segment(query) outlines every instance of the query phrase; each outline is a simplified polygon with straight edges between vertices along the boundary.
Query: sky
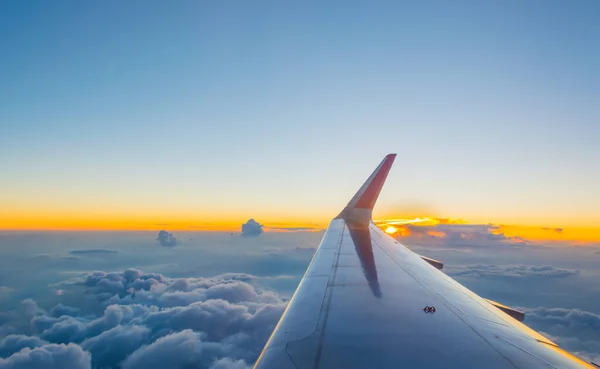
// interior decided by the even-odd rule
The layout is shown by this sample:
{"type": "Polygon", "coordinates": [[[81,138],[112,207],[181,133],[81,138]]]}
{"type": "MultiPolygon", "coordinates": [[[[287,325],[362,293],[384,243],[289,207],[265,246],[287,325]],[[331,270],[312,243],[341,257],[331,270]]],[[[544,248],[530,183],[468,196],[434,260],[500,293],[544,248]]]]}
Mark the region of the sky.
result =
{"type": "Polygon", "coordinates": [[[598,1],[534,1],[306,2],[258,1],[254,2],[136,1],[83,2],[66,0],[55,2],[4,1],[0,5],[0,190],[0,229],[88,229],[157,230],[167,224],[173,229],[239,230],[239,224],[252,217],[265,224],[323,227],[335,216],[385,154],[395,151],[399,155],[375,212],[378,218],[428,216],[525,227],[563,227],[587,240],[600,241],[600,171],[596,170],[600,157],[600,30],[598,1]]]}
{"type": "Polygon", "coordinates": [[[296,288],[326,228],[386,154],[398,154],[374,212],[376,223],[416,252],[445,262],[444,272],[482,296],[524,310],[528,325],[585,359],[600,362],[600,294],[598,264],[600,260],[600,122],[600,3],[594,0],[414,1],[141,1],[6,1],[0,4],[0,369],[42,367],[49,369],[144,368],[248,369],[253,364],[296,288]],[[159,229],[172,235],[157,239],[159,229]]]}

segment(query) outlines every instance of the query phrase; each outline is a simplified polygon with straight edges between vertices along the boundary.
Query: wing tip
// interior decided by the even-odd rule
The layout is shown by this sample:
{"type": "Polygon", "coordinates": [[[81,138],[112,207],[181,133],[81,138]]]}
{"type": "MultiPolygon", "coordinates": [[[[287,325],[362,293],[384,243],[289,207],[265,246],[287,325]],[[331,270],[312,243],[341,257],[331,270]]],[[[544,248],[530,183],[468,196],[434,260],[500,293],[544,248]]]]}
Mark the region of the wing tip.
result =
{"type": "MultiPolygon", "coordinates": [[[[366,211],[370,221],[371,213],[378,198],[381,190],[387,178],[387,176],[395,159],[396,155],[394,152],[386,155],[381,162],[357,192],[337,218],[352,218],[352,214],[357,210],[366,211]]],[[[359,218],[363,219],[364,215],[359,218]]]]}
{"type": "Polygon", "coordinates": [[[369,209],[373,209],[382,188],[387,178],[387,176],[395,159],[396,154],[388,154],[382,161],[356,195],[360,195],[353,207],[356,208],[369,209]]]}

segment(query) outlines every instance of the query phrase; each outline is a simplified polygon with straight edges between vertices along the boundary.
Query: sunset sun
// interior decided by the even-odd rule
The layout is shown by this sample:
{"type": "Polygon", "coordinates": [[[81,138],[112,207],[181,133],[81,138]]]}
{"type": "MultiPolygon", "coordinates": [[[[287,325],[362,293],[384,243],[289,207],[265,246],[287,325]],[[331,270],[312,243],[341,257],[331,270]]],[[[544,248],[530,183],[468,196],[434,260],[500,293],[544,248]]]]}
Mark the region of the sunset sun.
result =
{"type": "Polygon", "coordinates": [[[389,226],[385,229],[385,232],[388,234],[394,234],[398,232],[398,229],[395,227],[391,225],[389,226]]]}

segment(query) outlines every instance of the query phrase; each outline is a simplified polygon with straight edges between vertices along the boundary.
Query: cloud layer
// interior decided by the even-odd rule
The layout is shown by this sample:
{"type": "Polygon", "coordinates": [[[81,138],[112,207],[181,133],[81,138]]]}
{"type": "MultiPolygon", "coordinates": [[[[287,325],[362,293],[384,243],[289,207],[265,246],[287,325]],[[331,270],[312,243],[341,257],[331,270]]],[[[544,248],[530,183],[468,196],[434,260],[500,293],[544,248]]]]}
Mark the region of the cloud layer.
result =
{"type": "Polygon", "coordinates": [[[532,309],[524,308],[526,315],[527,322],[533,324],[562,347],[568,350],[576,353],[582,357],[600,364],[600,315],[590,312],[578,309],[553,308],[539,307],[532,309]],[[575,331],[578,335],[573,335],[575,331]]]}
{"type": "Polygon", "coordinates": [[[73,344],[64,345],[50,344],[32,349],[26,348],[12,355],[6,359],[0,358],[0,369],[24,369],[28,368],[61,369],[90,369],[90,354],[84,351],[80,346],[73,344]]]}
{"type": "Polygon", "coordinates": [[[84,249],[80,250],[70,250],[69,253],[73,255],[93,255],[112,254],[120,252],[118,250],[110,249],[84,249]]]}
{"type": "Polygon", "coordinates": [[[402,242],[417,245],[437,247],[478,247],[505,246],[516,247],[528,245],[532,243],[520,237],[509,237],[502,233],[500,227],[492,224],[446,224],[442,223],[437,225],[425,226],[408,224],[395,226],[398,230],[394,237],[402,242]]]}
{"type": "Polygon", "coordinates": [[[95,272],[61,283],[67,294],[77,294],[83,308],[59,304],[49,311],[42,309],[32,300],[24,300],[0,328],[0,332],[8,335],[0,344],[0,369],[37,367],[60,368],[122,368],[126,369],[145,368],[245,368],[255,360],[285,308],[286,302],[277,294],[271,291],[257,289],[249,282],[257,278],[253,275],[229,273],[210,278],[168,278],[160,274],[143,272],[135,269],[128,269],[122,272],[95,272]],[[92,313],[97,309],[102,313],[92,313]]]}
{"type": "Polygon", "coordinates": [[[457,277],[486,278],[517,278],[532,277],[555,278],[562,278],[580,274],[580,270],[572,269],[558,268],[548,265],[542,266],[520,265],[490,265],[476,264],[478,265],[456,266],[449,266],[447,273],[452,276],[457,277]]]}
{"type": "MultiPolygon", "coordinates": [[[[189,240],[175,248],[162,248],[156,240],[156,232],[99,233],[79,233],[23,234],[20,242],[0,237],[5,251],[0,259],[0,278],[4,287],[0,289],[0,355],[4,368],[37,367],[33,359],[39,355],[48,359],[44,364],[50,367],[64,355],[72,355],[73,362],[96,368],[137,367],[153,362],[164,365],[219,369],[247,368],[254,361],[284,308],[287,300],[279,294],[291,295],[302,275],[322,235],[309,232],[267,233],[257,238],[243,238],[217,233],[181,233],[180,238],[189,240]],[[194,354],[190,356],[162,358],[165,349],[194,354]],[[72,250],[116,250],[116,253],[94,252],[72,254],[72,250]],[[155,273],[127,269],[132,265],[155,273]],[[198,275],[216,275],[210,278],[186,278],[198,275]],[[265,286],[276,289],[279,293],[266,290],[265,286]],[[101,270],[82,274],[82,270],[101,270]],[[233,270],[246,273],[225,273],[233,270]],[[36,273],[22,273],[29,269],[36,273]]],[[[599,334],[589,327],[595,322],[578,323],[579,315],[598,314],[599,291],[595,248],[524,247],[519,240],[486,235],[498,231],[488,225],[468,227],[457,223],[455,227],[434,227],[430,231],[449,231],[443,234],[434,232],[415,239],[423,246],[429,240],[431,247],[416,247],[417,252],[444,261],[447,271],[476,293],[516,307],[559,306],[578,307],[580,313],[569,313],[572,309],[537,308],[536,312],[527,309],[527,324],[551,337],[566,349],[588,358],[594,358],[599,334]]]]}

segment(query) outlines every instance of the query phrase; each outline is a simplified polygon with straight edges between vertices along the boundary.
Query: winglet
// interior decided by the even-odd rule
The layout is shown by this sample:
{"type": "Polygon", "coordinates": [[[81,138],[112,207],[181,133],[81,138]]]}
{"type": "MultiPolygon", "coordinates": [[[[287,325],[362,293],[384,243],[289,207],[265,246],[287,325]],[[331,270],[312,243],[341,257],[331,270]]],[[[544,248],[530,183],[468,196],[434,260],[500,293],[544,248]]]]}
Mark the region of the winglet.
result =
{"type": "Polygon", "coordinates": [[[360,223],[367,223],[371,221],[372,211],[375,204],[396,156],[396,154],[388,154],[370,176],[338,216],[337,218],[342,218],[348,221],[352,221],[360,223]]]}

